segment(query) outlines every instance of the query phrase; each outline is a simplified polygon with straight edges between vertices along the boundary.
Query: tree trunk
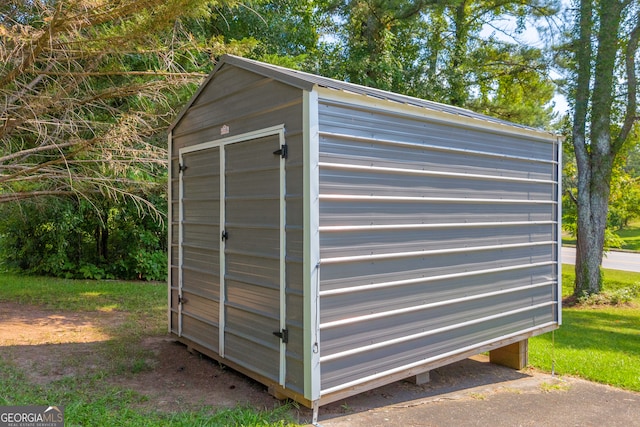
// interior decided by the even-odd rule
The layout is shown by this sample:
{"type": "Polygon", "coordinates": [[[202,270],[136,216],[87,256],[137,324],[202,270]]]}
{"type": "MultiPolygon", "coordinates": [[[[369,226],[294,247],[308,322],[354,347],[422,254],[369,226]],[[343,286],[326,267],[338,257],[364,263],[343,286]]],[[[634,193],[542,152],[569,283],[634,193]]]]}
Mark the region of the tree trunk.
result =
{"type": "Polygon", "coordinates": [[[102,229],[101,240],[101,254],[105,261],[108,261],[108,256],[109,256],[108,252],[109,232],[108,226],[105,223],[105,227],[102,229]]]}
{"type": "Polygon", "coordinates": [[[574,296],[579,297],[600,292],[602,287],[601,266],[603,255],[608,206],[610,177],[610,172],[607,176],[601,176],[592,180],[591,186],[584,182],[579,186],[578,193],[577,247],[576,254],[574,296]]]}
{"type": "MultiPolygon", "coordinates": [[[[623,11],[628,3],[616,1],[598,2],[591,0],[579,0],[577,38],[575,46],[576,76],[574,93],[575,99],[575,109],[572,128],[572,136],[578,170],[578,202],[576,272],[574,296],[579,297],[600,292],[602,287],[600,266],[602,261],[613,164],[636,118],[635,96],[628,98],[623,126],[616,137],[612,139],[612,113],[617,87],[616,64],[620,47],[624,44],[619,39],[623,11]],[[598,6],[597,18],[594,22],[594,6],[598,6]]],[[[640,31],[639,22],[631,33],[626,54],[628,85],[635,95],[635,57],[640,31]]]]}
{"type": "Polygon", "coordinates": [[[463,1],[454,8],[454,31],[455,37],[452,52],[450,76],[449,82],[450,88],[450,94],[448,102],[455,106],[464,106],[468,98],[468,89],[465,80],[465,72],[462,65],[467,54],[467,46],[469,34],[467,11],[468,6],[466,1],[463,1]]]}
{"type": "Polygon", "coordinates": [[[109,228],[108,230],[109,214],[109,208],[103,207],[104,212],[99,224],[96,226],[95,233],[96,253],[98,258],[104,261],[108,261],[109,228]]]}

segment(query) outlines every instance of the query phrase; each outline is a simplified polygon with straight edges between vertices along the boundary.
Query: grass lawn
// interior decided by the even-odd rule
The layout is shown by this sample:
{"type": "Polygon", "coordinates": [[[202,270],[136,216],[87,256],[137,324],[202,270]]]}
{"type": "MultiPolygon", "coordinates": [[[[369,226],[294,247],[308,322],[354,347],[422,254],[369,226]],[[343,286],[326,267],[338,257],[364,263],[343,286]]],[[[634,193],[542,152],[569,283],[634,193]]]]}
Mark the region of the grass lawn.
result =
{"type": "MultiPolygon", "coordinates": [[[[118,376],[122,365],[134,366],[145,357],[134,344],[147,337],[166,333],[166,286],[162,284],[62,280],[46,278],[0,275],[0,301],[37,305],[57,310],[78,312],[115,311],[126,313],[127,318],[110,332],[118,338],[103,348],[113,361],[98,374],[64,378],[46,385],[30,383],[25,372],[7,360],[0,359],[0,405],[48,404],[52,402],[64,402],[67,425],[194,426],[286,426],[297,425],[290,419],[287,406],[269,411],[260,411],[244,407],[219,411],[207,407],[170,414],[140,409],[140,403],[145,401],[145,397],[129,389],[107,385],[103,378],[118,376]]],[[[640,391],[640,297],[636,297],[632,305],[601,308],[583,308],[567,307],[563,309],[563,325],[557,331],[530,339],[530,365],[541,370],[551,371],[553,362],[555,372],[561,375],[573,375],[631,390],[640,391]]],[[[640,283],[640,274],[605,270],[604,274],[606,290],[620,289],[640,283]]],[[[563,266],[563,295],[572,293],[573,266],[563,266]]]]}
{"type": "Polygon", "coordinates": [[[153,317],[157,322],[160,331],[166,331],[166,319],[167,289],[165,284],[156,284],[148,282],[126,282],[110,281],[70,280],[42,277],[0,274],[0,301],[8,301],[21,304],[39,305],[46,308],[67,311],[121,311],[126,312],[136,317],[143,315],[153,317]]]}
{"type": "MultiPolygon", "coordinates": [[[[564,307],[563,312],[563,323],[559,330],[529,339],[530,364],[536,368],[547,371],[552,371],[552,360],[555,372],[562,375],[574,375],[590,380],[640,392],[640,297],[636,297],[630,306],[586,307],[564,307]]],[[[640,273],[624,272],[604,269],[605,290],[611,291],[631,286],[640,286],[640,273]]],[[[565,265],[563,269],[563,296],[571,295],[574,275],[572,266],[565,265]]]]}
{"type": "Polygon", "coordinates": [[[624,240],[624,245],[623,243],[622,249],[635,251],[640,251],[640,220],[637,220],[630,223],[629,226],[624,229],[617,232],[618,236],[624,240]]]}
{"type": "Polygon", "coordinates": [[[285,405],[273,410],[260,410],[244,407],[232,409],[217,410],[204,406],[195,411],[186,410],[182,412],[169,414],[141,409],[139,405],[145,401],[145,396],[125,388],[111,385],[104,379],[118,377],[123,371],[135,373],[137,365],[144,371],[144,362],[147,356],[137,343],[146,337],[166,334],[166,285],[137,282],[131,283],[107,281],[87,281],[5,275],[0,275],[0,302],[7,302],[36,305],[61,311],[78,312],[105,312],[116,311],[127,316],[109,331],[114,338],[107,342],[99,350],[106,352],[109,360],[97,373],[75,376],[68,376],[45,385],[31,383],[25,372],[10,361],[0,357],[0,406],[27,405],[48,405],[53,402],[65,405],[65,423],[70,426],[110,425],[119,426],[296,426],[289,413],[290,406],[285,405]]]}

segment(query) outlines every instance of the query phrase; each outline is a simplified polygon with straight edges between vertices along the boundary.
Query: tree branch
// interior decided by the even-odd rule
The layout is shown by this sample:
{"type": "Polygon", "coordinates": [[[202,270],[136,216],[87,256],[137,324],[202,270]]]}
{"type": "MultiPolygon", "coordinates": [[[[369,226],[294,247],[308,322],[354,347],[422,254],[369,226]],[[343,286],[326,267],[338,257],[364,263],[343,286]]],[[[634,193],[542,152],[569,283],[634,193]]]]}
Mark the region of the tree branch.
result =
{"type": "Polygon", "coordinates": [[[578,200],[575,195],[571,190],[568,189],[565,191],[566,193],[574,204],[577,206],[578,204],[578,200]]]}
{"type": "Polygon", "coordinates": [[[580,0],[580,9],[578,23],[579,38],[575,47],[575,53],[578,70],[577,71],[577,80],[575,92],[575,98],[576,102],[572,130],[572,138],[578,165],[583,169],[589,164],[586,142],[586,123],[589,101],[591,74],[591,66],[592,48],[591,41],[592,33],[591,29],[593,24],[591,0],[580,0]]]}
{"type": "Polygon", "coordinates": [[[201,79],[208,76],[204,73],[195,72],[191,73],[168,72],[158,71],[132,71],[120,70],[122,71],[100,72],[56,72],[48,71],[38,72],[39,75],[56,76],[92,77],[115,76],[150,76],[167,77],[196,78],[201,79]]]}
{"type": "Polygon", "coordinates": [[[613,152],[616,153],[621,149],[633,127],[633,124],[638,120],[637,111],[637,81],[635,57],[638,50],[638,46],[640,37],[640,13],[638,13],[636,20],[636,24],[630,34],[625,53],[625,62],[627,81],[627,103],[625,115],[622,128],[615,139],[612,144],[613,152]]]}
{"type": "Polygon", "coordinates": [[[5,163],[17,158],[34,154],[40,153],[46,151],[58,150],[69,147],[77,145],[79,141],[70,142],[58,144],[54,143],[49,145],[41,146],[36,147],[28,149],[18,151],[11,154],[0,157],[0,170],[4,167],[1,164],[5,163]]]}

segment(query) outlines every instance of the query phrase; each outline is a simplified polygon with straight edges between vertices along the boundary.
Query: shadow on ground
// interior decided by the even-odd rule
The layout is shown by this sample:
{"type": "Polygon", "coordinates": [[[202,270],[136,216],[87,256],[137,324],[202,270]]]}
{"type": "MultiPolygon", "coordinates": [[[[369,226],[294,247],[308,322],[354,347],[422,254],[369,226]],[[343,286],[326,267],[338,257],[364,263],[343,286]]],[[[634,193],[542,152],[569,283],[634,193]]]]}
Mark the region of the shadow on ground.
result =
{"type": "Polygon", "coordinates": [[[434,370],[430,372],[430,382],[418,385],[408,380],[401,380],[327,405],[320,408],[320,419],[329,419],[347,414],[353,415],[376,408],[390,407],[406,407],[417,404],[427,399],[436,400],[446,395],[448,399],[454,399],[458,395],[462,396],[468,394],[469,390],[484,386],[499,388],[502,384],[531,377],[523,371],[518,371],[489,363],[488,357],[480,355],[473,358],[463,360],[434,370]]]}

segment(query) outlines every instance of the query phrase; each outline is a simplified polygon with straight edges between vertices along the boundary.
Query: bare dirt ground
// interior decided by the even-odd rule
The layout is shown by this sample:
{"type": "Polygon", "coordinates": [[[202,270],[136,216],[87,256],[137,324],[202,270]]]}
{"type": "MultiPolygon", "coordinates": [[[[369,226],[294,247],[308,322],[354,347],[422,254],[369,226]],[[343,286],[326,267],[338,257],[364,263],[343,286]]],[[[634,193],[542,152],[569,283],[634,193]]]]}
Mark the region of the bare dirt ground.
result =
{"type": "Polygon", "coordinates": [[[190,354],[185,346],[167,337],[147,338],[142,343],[143,347],[151,350],[156,359],[152,369],[135,375],[118,379],[115,383],[121,386],[132,389],[149,397],[150,406],[161,411],[175,412],[186,409],[197,409],[202,406],[225,407],[231,408],[240,405],[249,405],[257,409],[272,409],[280,403],[268,393],[266,387],[198,353],[190,354]]]}
{"type": "MultiPolygon", "coordinates": [[[[9,303],[0,303],[0,356],[21,368],[33,383],[42,385],[67,377],[80,376],[96,372],[109,364],[107,347],[112,339],[108,332],[118,323],[124,321],[126,314],[119,312],[60,313],[33,306],[28,306],[9,303]]],[[[189,353],[184,345],[177,343],[167,336],[145,337],[139,344],[147,359],[141,372],[106,376],[105,380],[115,385],[133,390],[148,397],[144,405],[159,411],[175,412],[209,405],[215,407],[232,407],[249,403],[252,407],[272,409],[279,402],[268,394],[265,387],[201,355],[189,353]]]]}

